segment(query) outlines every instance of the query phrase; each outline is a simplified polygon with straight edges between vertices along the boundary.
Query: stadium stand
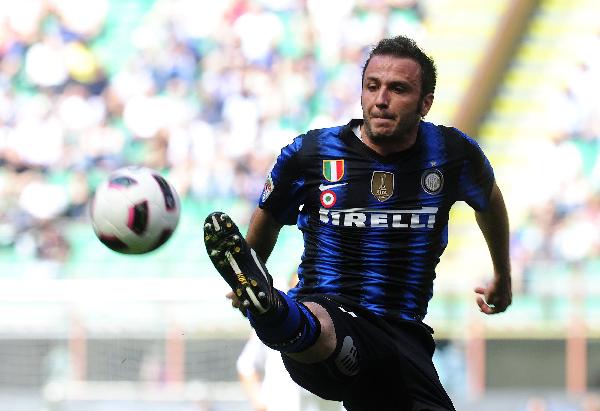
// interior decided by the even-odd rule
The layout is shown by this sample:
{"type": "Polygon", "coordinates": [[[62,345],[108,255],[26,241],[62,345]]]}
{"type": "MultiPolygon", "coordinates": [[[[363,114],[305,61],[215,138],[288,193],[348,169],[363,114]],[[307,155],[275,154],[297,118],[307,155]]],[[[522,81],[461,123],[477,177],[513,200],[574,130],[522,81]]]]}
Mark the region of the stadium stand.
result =
{"type": "MultiPolygon", "coordinates": [[[[494,101],[492,109],[482,127],[480,135],[492,154],[490,159],[500,166],[500,179],[513,182],[506,194],[512,207],[512,216],[515,223],[513,253],[518,284],[525,292],[553,289],[555,294],[564,294],[566,285],[579,269],[583,272],[582,276],[591,280],[598,267],[599,233],[593,227],[597,224],[598,214],[597,204],[598,186],[593,173],[598,166],[598,142],[597,110],[588,104],[591,91],[597,87],[599,69],[596,54],[599,44],[600,25],[593,16],[599,11],[597,2],[583,1],[575,3],[560,1],[549,1],[542,3],[494,101]]],[[[592,282],[583,285],[591,294],[597,289],[592,282]]]]}

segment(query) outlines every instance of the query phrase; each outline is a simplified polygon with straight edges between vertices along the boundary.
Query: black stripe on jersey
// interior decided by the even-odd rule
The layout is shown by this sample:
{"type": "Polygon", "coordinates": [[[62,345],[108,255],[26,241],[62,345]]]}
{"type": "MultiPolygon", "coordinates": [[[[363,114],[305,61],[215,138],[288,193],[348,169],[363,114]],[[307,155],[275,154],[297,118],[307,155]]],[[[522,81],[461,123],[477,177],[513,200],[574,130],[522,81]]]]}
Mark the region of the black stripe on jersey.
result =
{"type": "MultiPolygon", "coordinates": [[[[422,166],[426,160],[427,151],[424,146],[424,139],[421,135],[421,127],[415,144],[404,153],[404,156],[398,156],[396,161],[398,164],[398,174],[403,173],[403,178],[396,177],[396,184],[394,195],[403,197],[409,199],[414,199],[416,208],[423,204],[422,199],[422,190],[419,184],[414,183],[421,180],[422,166]],[[407,177],[401,170],[410,170],[414,174],[407,177]]],[[[426,295],[429,291],[420,289],[418,292],[405,293],[405,302],[406,308],[410,313],[422,315],[424,318],[427,308],[427,304],[429,299],[426,295]],[[406,297],[420,295],[422,297],[411,301],[406,297]]],[[[413,272],[413,261],[408,261],[400,265],[406,268],[406,273],[396,273],[392,272],[393,268],[390,266],[386,275],[392,278],[396,275],[408,276],[408,273],[413,272]]],[[[382,299],[382,305],[385,307],[393,307],[398,303],[394,300],[398,298],[398,294],[385,294],[382,299]]],[[[392,254],[391,247],[385,250],[383,258],[393,258],[392,254]]],[[[426,285],[426,280],[420,283],[426,285]]]]}
{"type": "MultiPolygon", "coordinates": [[[[322,250],[331,250],[332,247],[325,245],[325,241],[335,244],[341,244],[343,236],[338,232],[324,233],[328,229],[320,223],[318,211],[319,198],[307,196],[305,200],[303,213],[301,218],[309,219],[305,229],[311,231],[310,235],[304,234],[305,245],[302,262],[299,268],[303,288],[307,293],[316,292],[335,292],[339,289],[340,283],[334,275],[338,267],[343,266],[344,259],[342,251],[325,257],[322,250]],[[326,265],[322,262],[326,258],[326,265]]],[[[323,157],[322,150],[328,147],[322,129],[310,130],[303,138],[302,155],[299,159],[299,167],[305,171],[304,183],[307,187],[319,184],[323,178],[322,163],[323,157]]]]}

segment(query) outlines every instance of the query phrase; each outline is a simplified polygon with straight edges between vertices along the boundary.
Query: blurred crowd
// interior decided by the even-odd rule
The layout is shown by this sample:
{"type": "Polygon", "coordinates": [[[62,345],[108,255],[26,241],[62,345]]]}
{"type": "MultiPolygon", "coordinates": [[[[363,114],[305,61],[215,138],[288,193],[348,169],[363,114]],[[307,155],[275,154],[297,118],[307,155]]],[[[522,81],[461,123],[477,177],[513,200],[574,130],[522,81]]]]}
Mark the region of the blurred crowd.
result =
{"type": "MultiPolygon", "coordinates": [[[[536,283],[535,272],[541,273],[549,283],[549,266],[563,266],[562,271],[570,274],[570,278],[576,282],[581,276],[600,274],[600,106],[597,101],[597,92],[600,88],[600,55],[595,51],[600,50],[600,23],[597,23],[597,33],[579,39],[571,52],[576,56],[572,61],[560,62],[564,74],[558,88],[549,95],[548,103],[549,111],[544,114],[544,122],[539,128],[549,131],[549,139],[536,145],[532,164],[540,164],[538,189],[532,188],[537,194],[533,200],[525,221],[514,229],[512,251],[514,264],[523,280],[524,292],[535,291],[535,287],[541,288],[542,277],[536,283]]],[[[553,290],[562,295],[568,289],[568,284],[563,283],[559,290],[553,290]]],[[[579,287],[586,287],[586,281],[579,281],[579,287]]],[[[594,292],[588,287],[587,292],[594,292]]]]}
{"type": "Polygon", "coordinates": [[[128,164],[142,164],[164,172],[184,199],[199,200],[219,197],[255,201],[261,189],[267,171],[281,147],[309,127],[331,125],[359,114],[360,74],[366,51],[383,35],[404,33],[418,38],[422,30],[422,13],[416,0],[226,0],[215,2],[188,0],[97,0],[90,2],[71,0],[25,0],[0,4],[0,246],[15,248],[22,254],[59,260],[68,258],[68,245],[56,223],[59,219],[85,218],[87,203],[96,184],[112,170],[128,164]]]}

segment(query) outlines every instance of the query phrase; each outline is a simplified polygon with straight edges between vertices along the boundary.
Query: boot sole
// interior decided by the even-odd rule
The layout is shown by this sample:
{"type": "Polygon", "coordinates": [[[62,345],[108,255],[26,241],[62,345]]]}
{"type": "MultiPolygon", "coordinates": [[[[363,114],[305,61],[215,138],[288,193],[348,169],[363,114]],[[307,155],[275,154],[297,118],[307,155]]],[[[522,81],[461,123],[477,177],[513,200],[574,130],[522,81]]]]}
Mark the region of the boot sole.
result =
{"type": "Polygon", "coordinates": [[[236,295],[243,307],[259,314],[267,312],[269,307],[259,301],[266,297],[265,291],[261,290],[259,282],[247,274],[249,263],[259,268],[265,279],[269,283],[268,276],[263,269],[259,259],[254,250],[247,246],[236,225],[227,214],[217,212],[209,215],[206,220],[204,227],[204,240],[208,254],[214,266],[236,295]],[[247,262],[250,256],[253,261],[247,262]]]}

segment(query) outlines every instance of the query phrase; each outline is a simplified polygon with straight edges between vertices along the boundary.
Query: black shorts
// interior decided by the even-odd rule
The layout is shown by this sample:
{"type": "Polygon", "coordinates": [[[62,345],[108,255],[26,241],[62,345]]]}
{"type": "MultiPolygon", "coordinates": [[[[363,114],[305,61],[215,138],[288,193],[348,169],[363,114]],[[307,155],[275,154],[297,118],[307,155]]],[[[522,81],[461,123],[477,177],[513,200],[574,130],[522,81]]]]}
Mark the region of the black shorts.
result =
{"type": "Polygon", "coordinates": [[[432,357],[435,347],[431,328],[421,322],[413,321],[384,319],[361,308],[342,303],[334,296],[315,295],[303,298],[301,302],[314,302],[324,307],[332,318],[337,338],[337,346],[333,354],[325,361],[314,364],[303,364],[283,355],[285,365],[293,380],[304,388],[325,399],[342,401],[348,411],[455,411],[453,404],[442,386],[432,361],[432,357]]]}

